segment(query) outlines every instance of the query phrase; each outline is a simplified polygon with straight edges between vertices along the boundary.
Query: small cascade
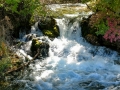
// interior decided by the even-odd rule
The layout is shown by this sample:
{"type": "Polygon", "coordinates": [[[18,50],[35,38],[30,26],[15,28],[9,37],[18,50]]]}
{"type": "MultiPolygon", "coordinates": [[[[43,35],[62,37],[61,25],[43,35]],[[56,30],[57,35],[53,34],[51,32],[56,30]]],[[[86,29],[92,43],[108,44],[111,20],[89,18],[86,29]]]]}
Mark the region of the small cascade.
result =
{"type": "Polygon", "coordinates": [[[27,73],[24,73],[24,77],[20,80],[16,80],[17,83],[22,84],[22,85],[19,90],[117,90],[120,86],[120,66],[116,64],[114,64],[114,60],[119,60],[120,56],[116,52],[104,47],[96,46],[94,46],[90,44],[82,37],[80,23],[81,17],[72,17],[70,18],[66,16],[67,17],[61,18],[56,18],[57,25],[59,26],[60,31],[60,35],[59,37],[52,40],[45,36],[41,36],[43,35],[39,29],[37,27],[37,23],[36,25],[32,27],[31,31],[32,32],[27,35],[21,36],[25,39],[21,39],[26,43],[19,48],[20,53],[21,52],[26,54],[23,55],[30,55],[29,52],[32,40],[30,39],[25,40],[28,35],[32,35],[36,38],[39,38],[39,40],[44,40],[44,41],[49,43],[50,46],[49,51],[49,57],[34,60],[34,61],[35,62],[30,64],[27,73]]]}
{"type": "Polygon", "coordinates": [[[76,39],[80,37],[81,35],[80,36],[81,32],[80,23],[80,19],[78,18],[74,19],[74,22],[73,19],[68,19],[70,18],[66,19],[68,18],[64,18],[60,19],[56,19],[57,22],[59,22],[58,25],[61,31],[60,32],[61,37],[69,38],[70,40],[70,38],[73,39],[71,38],[76,39]],[[77,38],[75,38],[75,37],[76,37],[77,38]]]}

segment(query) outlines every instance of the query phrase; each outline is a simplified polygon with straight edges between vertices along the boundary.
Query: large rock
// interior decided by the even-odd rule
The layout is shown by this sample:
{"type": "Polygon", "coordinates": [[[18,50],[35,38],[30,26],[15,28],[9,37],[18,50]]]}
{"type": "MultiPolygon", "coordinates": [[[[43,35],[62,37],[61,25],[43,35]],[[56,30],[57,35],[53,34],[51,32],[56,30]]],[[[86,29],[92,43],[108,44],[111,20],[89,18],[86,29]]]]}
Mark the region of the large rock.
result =
{"type": "Polygon", "coordinates": [[[56,23],[55,19],[54,19],[51,17],[44,17],[46,18],[41,18],[38,23],[38,27],[42,32],[44,35],[49,37],[52,38],[58,37],[60,35],[59,28],[56,23]]]}
{"type": "Polygon", "coordinates": [[[88,18],[84,18],[81,23],[81,27],[82,35],[88,42],[94,45],[101,45],[101,40],[95,33],[96,29],[95,28],[91,28],[90,24],[89,26],[90,17],[88,18]]]}
{"type": "Polygon", "coordinates": [[[39,40],[35,38],[35,39],[32,40],[31,50],[32,54],[32,56],[35,56],[37,53],[39,49],[39,53],[38,57],[48,57],[49,55],[48,56],[49,48],[49,44],[46,42],[39,41],[39,40]]]}

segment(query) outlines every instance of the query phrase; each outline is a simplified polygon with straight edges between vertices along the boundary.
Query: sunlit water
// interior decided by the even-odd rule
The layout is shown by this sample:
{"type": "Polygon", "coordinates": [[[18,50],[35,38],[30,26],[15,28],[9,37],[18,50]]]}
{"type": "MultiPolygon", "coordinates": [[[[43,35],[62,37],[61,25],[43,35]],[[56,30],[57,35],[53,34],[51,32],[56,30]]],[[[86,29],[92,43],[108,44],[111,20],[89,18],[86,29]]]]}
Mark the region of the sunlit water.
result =
{"type": "MultiPolygon", "coordinates": [[[[29,74],[25,75],[24,76],[21,80],[16,81],[20,84],[24,84],[24,87],[22,87],[18,90],[119,90],[120,82],[120,65],[114,64],[114,60],[119,60],[119,57],[116,52],[104,47],[102,47],[94,46],[90,44],[82,37],[81,32],[80,22],[81,18],[79,16],[78,18],[74,18],[74,21],[70,19],[73,19],[71,18],[64,18],[56,19],[56,21],[60,29],[60,37],[56,38],[52,41],[48,38],[46,37],[48,41],[50,46],[49,53],[49,57],[46,58],[42,60],[36,59],[34,63],[31,63],[29,67],[31,70],[29,74]]],[[[29,52],[31,41],[27,41],[25,45],[21,47],[20,51],[25,57],[25,52],[29,52]]],[[[33,34],[38,34],[37,37],[42,37],[42,33],[35,27],[38,25],[36,25],[32,27],[31,32],[33,34]]],[[[23,35],[22,41],[23,39],[23,42],[26,36],[26,35],[23,35]]],[[[29,56],[29,58],[33,58],[31,57],[29,56]]]]}

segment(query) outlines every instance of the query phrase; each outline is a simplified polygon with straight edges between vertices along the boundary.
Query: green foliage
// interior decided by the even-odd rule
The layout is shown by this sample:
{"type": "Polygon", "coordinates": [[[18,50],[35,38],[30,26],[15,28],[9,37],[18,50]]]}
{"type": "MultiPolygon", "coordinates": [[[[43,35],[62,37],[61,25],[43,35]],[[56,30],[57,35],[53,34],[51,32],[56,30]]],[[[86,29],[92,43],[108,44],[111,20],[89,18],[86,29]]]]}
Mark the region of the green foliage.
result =
{"type": "MultiPolygon", "coordinates": [[[[91,23],[92,26],[96,28],[97,28],[96,34],[99,35],[104,35],[107,31],[107,29],[108,31],[110,27],[109,27],[107,23],[107,19],[108,17],[115,18],[120,18],[120,0],[95,0],[95,3],[93,8],[92,5],[88,4],[87,4],[92,10],[93,11],[96,13],[96,17],[93,17],[97,20],[93,20],[92,18],[92,22],[94,23],[91,23]]],[[[83,3],[87,3],[89,1],[92,3],[94,1],[92,0],[82,0],[83,3]]]]}
{"type": "Polygon", "coordinates": [[[4,74],[2,73],[6,71],[6,69],[9,69],[7,68],[11,66],[10,58],[8,57],[4,57],[4,59],[3,57],[1,61],[0,59],[0,74],[4,74]]]}
{"type": "Polygon", "coordinates": [[[120,7],[119,3],[120,5],[120,0],[100,0],[96,5],[95,10],[97,11],[101,11],[108,15],[112,17],[119,17],[120,15],[119,16],[120,12],[120,8],[119,10],[120,7]]]}
{"type": "Polygon", "coordinates": [[[104,35],[108,29],[107,22],[106,22],[102,20],[102,21],[99,22],[97,26],[96,24],[96,27],[98,31],[96,31],[96,34],[99,35],[104,35]]]}
{"type": "Polygon", "coordinates": [[[7,45],[5,44],[3,39],[0,39],[0,74],[4,72],[10,65],[10,59],[8,55],[8,52],[7,45]]]}
{"type": "MultiPolygon", "coordinates": [[[[11,15],[15,17],[16,17],[15,19],[17,20],[16,18],[18,18],[19,21],[17,22],[29,22],[29,24],[32,24],[39,20],[40,15],[41,16],[46,16],[46,12],[45,9],[46,9],[40,2],[40,0],[0,0],[0,7],[5,10],[4,11],[5,14],[8,13],[6,14],[11,15]],[[36,18],[37,16],[38,18],[36,18]]],[[[15,23],[14,25],[15,27],[19,27],[19,23],[15,23]]]]}
{"type": "Polygon", "coordinates": [[[21,0],[5,0],[6,7],[4,8],[7,10],[11,10],[12,12],[16,12],[17,14],[18,10],[17,12],[18,5],[20,1],[21,0]]]}
{"type": "Polygon", "coordinates": [[[4,6],[4,2],[6,2],[4,0],[0,0],[0,8],[4,6]]]}
{"type": "Polygon", "coordinates": [[[25,16],[33,13],[34,11],[40,4],[39,0],[21,0],[21,4],[20,2],[19,6],[18,10],[19,8],[19,13],[20,15],[24,15],[25,16]]]}
{"type": "MultiPolygon", "coordinates": [[[[108,15],[113,16],[115,16],[120,17],[119,13],[120,15],[120,8],[119,10],[120,6],[120,0],[95,0],[95,5],[94,3],[95,7],[90,9],[94,10],[92,11],[98,12],[96,11],[101,11],[108,15]]],[[[83,0],[80,2],[85,3],[89,2],[88,1],[92,3],[93,0],[83,0]]]]}
{"type": "Polygon", "coordinates": [[[36,9],[35,7],[35,11],[34,9],[30,20],[30,24],[34,24],[36,22],[42,17],[43,17],[47,16],[47,12],[48,12],[44,5],[39,5],[36,9]]]}
{"type": "Polygon", "coordinates": [[[104,35],[107,31],[108,29],[109,31],[109,27],[107,23],[107,18],[108,17],[115,17],[119,18],[120,17],[119,13],[120,15],[120,8],[119,10],[120,6],[119,3],[120,5],[120,0],[101,0],[96,4],[95,11],[99,11],[104,13],[104,16],[105,16],[107,17],[105,17],[104,17],[105,19],[106,21],[103,21],[103,18],[99,18],[98,16],[98,19],[103,22],[99,22],[97,28],[98,26],[98,31],[95,33],[98,35],[104,35]]]}
{"type": "Polygon", "coordinates": [[[2,0],[0,2],[0,7],[4,7],[6,11],[11,11],[13,13],[17,13],[17,14],[25,16],[29,14],[32,14],[33,12],[40,4],[39,0],[4,0],[6,1],[2,0]]]}

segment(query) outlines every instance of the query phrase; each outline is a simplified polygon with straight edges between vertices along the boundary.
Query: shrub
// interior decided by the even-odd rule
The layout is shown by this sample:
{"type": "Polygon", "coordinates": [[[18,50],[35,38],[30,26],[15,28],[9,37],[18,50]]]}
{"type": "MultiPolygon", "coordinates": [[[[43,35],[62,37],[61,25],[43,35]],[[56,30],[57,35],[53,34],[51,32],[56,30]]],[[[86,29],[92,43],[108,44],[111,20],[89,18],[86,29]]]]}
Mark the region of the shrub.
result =
{"type": "MultiPolygon", "coordinates": [[[[95,33],[98,35],[104,35],[104,37],[106,40],[110,40],[112,42],[118,40],[119,40],[119,33],[118,26],[117,24],[118,20],[114,18],[120,18],[120,7],[119,3],[120,5],[120,0],[95,0],[95,4],[90,5],[88,4],[87,4],[92,11],[94,11],[97,17],[98,18],[94,18],[97,20],[92,20],[91,26],[92,25],[94,27],[96,27],[98,31],[95,33]],[[111,18],[109,20],[105,18],[109,17],[111,18]],[[102,13],[101,15],[99,14],[102,13]],[[112,20],[113,18],[113,22],[112,20]]],[[[94,1],[92,0],[80,0],[84,3],[85,3],[89,1],[94,1]]]]}
{"type": "Polygon", "coordinates": [[[3,4],[3,5],[7,11],[12,11],[10,12],[15,13],[26,16],[27,14],[31,14],[35,9],[36,8],[40,5],[40,4],[39,0],[5,0],[3,4]]]}
{"type": "Polygon", "coordinates": [[[120,40],[120,32],[119,19],[111,18],[107,18],[109,28],[103,37],[107,40],[110,40],[110,42],[116,41],[120,40]]]}
{"type": "Polygon", "coordinates": [[[96,27],[97,27],[98,31],[96,31],[96,34],[99,35],[104,35],[108,29],[107,23],[106,22],[102,20],[96,27]]]}

